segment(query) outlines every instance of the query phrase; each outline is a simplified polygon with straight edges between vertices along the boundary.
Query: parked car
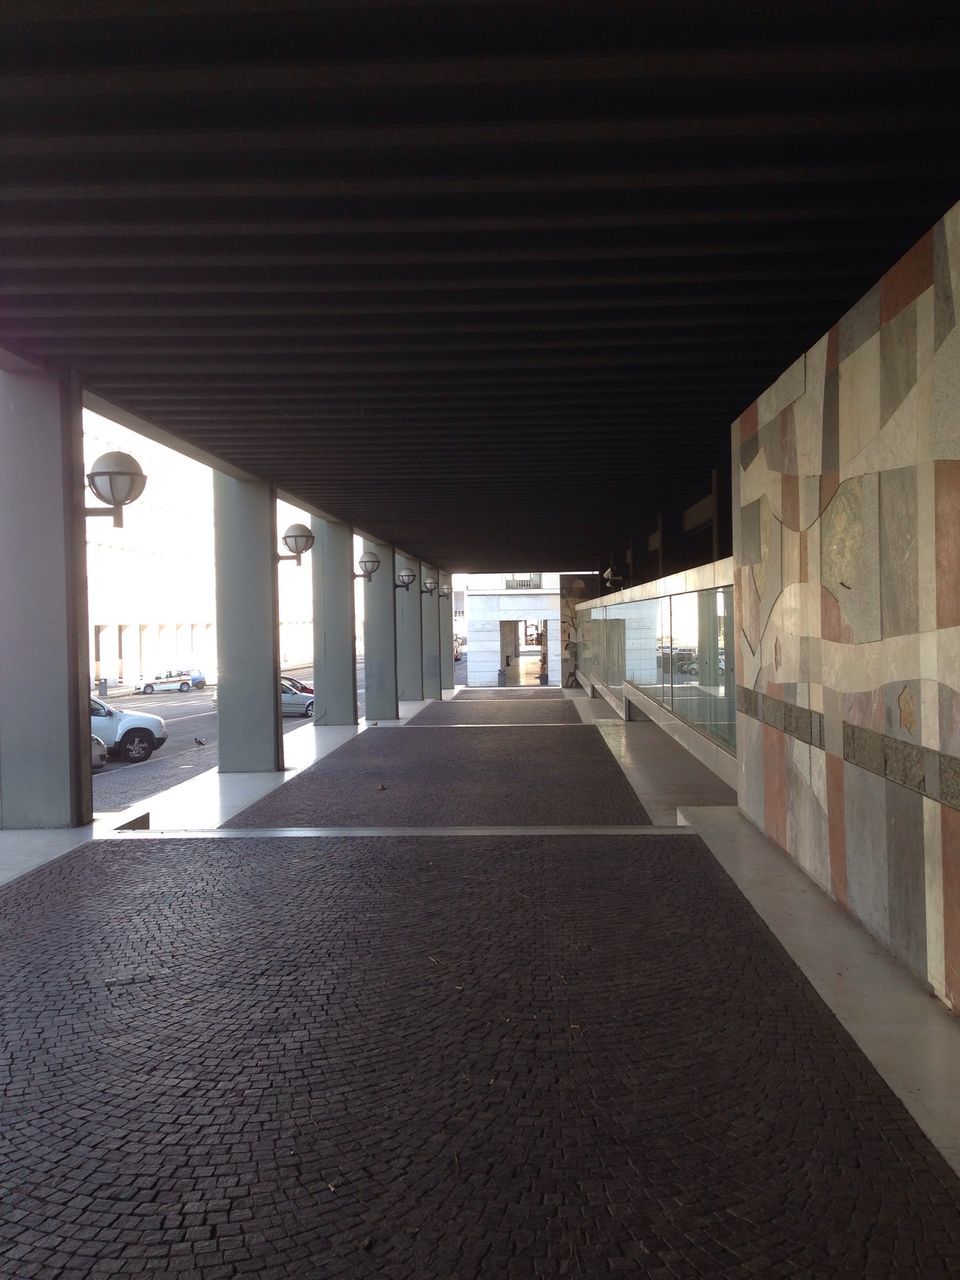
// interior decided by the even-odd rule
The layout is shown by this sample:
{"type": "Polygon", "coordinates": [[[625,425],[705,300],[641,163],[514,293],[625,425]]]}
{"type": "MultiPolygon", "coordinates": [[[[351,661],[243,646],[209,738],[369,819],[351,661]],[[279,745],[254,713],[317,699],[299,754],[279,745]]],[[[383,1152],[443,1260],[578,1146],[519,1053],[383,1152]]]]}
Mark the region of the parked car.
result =
{"type": "Polygon", "coordinates": [[[306,693],[295,687],[293,683],[286,677],[282,677],[280,681],[282,715],[302,715],[306,717],[312,716],[314,709],[314,696],[312,692],[306,693]]]}
{"type": "MultiPolygon", "coordinates": [[[[301,715],[308,718],[314,713],[314,696],[312,692],[307,693],[295,688],[289,677],[280,677],[281,709],[283,715],[301,715]]],[[[213,692],[213,700],[214,706],[218,706],[218,689],[213,692]]]]}
{"type": "Polygon", "coordinates": [[[182,669],[174,674],[190,679],[191,688],[200,689],[206,688],[206,679],[204,673],[198,669],[195,668],[191,669],[182,669]]]}
{"type": "MultiPolygon", "coordinates": [[[[699,658],[685,665],[682,669],[688,674],[695,676],[699,676],[700,671],[699,666],[699,658]]],[[[725,673],[725,661],[722,652],[718,657],[718,673],[722,675],[725,673]]]]}
{"type": "Polygon", "coordinates": [[[156,692],[171,691],[189,692],[192,686],[190,674],[186,672],[178,672],[168,671],[145,680],[142,676],[135,686],[135,692],[149,695],[156,692]]]}
{"type": "Polygon", "coordinates": [[[91,771],[97,771],[103,768],[107,759],[107,752],[106,745],[102,739],[91,733],[91,771]]]}
{"type": "Polygon", "coordinates": [[[121,711],[96,698],[90,698],[91,731],[104,741],[108,755],[121,758],[133,763],[145,761],[164,744],[168,735],[165,723],[161,717],[145,713],[121,711]]]}
{"type": "Polygon", "coordinates": [[[286,682],[299,692],[314,695],[314,687],[311,685],[289,675],[283,675],[282,680],[286,682]]]}

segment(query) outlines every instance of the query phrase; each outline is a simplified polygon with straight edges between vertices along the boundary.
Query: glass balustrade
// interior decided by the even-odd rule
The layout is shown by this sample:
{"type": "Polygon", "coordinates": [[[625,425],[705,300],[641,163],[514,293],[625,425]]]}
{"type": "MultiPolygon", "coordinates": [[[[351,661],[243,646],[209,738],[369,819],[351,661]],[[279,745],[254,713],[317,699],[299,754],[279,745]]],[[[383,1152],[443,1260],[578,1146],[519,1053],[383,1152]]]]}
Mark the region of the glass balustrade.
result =
{"type": "Polygon", "coordinates": [[[731,751],[735,751],[736,705],[732,642],[733,636],[732,585],[645,600],[584,607],[578,611],[578,671],[602,684],[622,707],[625,684],[629,684],[731,751]]]}

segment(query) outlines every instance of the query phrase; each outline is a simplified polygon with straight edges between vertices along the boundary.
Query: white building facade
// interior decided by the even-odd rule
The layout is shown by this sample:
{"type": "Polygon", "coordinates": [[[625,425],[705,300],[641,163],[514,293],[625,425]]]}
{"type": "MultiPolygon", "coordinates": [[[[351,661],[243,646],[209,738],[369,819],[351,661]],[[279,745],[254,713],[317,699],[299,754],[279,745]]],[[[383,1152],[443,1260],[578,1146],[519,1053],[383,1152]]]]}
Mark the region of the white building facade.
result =
{"type": "MultiPolygon", "coordinates": [[[[86,470],[100,454],[120,449],[136,456],[148,478],[142,498],[125,510],[123,528],[117,530],[109,520],[87,520],[87,569],[89,608],[91,679],[106,679],[108,686],[133,685],[141,675],[148,678],[169,669],[199,668],[215,679],[217,658],[212,471],[208,467],[87,410],[84,414],[84,458],[86,470]]],[[[281,667],[307,665],[312,662],[312,593],[310,568],[284,564],[278,576],[281,667]]],[[[287,503],[277,503],[278,535],[288,524],[310,518],[287,503]]]]}
{"type": "Polygon", "coordinates": [[[495,574],[468,574],[464,582],[464,603],[468,659],[468,685],[473,686],[540,684],[561,685],[560,573],[513,572],[495,574]]]}

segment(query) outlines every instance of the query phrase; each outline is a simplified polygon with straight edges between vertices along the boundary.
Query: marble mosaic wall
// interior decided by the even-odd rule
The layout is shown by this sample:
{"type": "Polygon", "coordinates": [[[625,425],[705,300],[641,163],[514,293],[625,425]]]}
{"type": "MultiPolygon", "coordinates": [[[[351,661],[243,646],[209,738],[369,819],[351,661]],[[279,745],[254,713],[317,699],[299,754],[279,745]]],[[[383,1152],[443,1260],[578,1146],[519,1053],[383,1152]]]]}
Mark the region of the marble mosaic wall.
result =
{"type": "Polygon", "coordinates": [[[737,729],[740,807],[745,813],[931,986],[944,1001],[960,1012],[960,326],[960,205],[954,207],[853,309],[744,412],[733,426],[737,729]]]}

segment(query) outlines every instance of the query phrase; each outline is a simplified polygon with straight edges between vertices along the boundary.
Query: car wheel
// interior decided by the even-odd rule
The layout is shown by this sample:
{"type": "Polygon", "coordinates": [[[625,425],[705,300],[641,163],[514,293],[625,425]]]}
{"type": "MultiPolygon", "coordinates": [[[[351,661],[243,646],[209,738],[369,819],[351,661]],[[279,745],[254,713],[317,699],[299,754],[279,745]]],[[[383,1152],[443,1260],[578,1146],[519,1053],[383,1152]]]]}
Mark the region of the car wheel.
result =
{"type": "Polygon", "coordinates": [[[154,743],[152,735],[146,730],[133,729],[127,732],[120,742],[120,754],[122,758],[131,763],[143,762],[149,758],[153,751],[154,743]]]}
{"type": "Polygon", "coordinates": [[[203,690],[206,686],[206,680],[201,680],[196,683],[195,688],[203,690]]]}
{"type": "Polygon", "coordinates": [[[314,701],[310,700],[304,708],[304,717],[308,718],[312,716],[314,711],[314,701]]]}
{"type": "Polygon", "coordinates": [[[190,682],[186,681],[180,683],[179,688],[179,692],[189,692],[191,688],[190,682]]]}
{"type": "Polygon", "coordinates": [[[142,693],[146,695],[150,695],[154,693],[154,686],[151,684],[145,684],[142,689],[142,693]]]}

